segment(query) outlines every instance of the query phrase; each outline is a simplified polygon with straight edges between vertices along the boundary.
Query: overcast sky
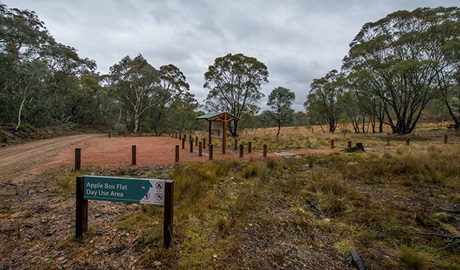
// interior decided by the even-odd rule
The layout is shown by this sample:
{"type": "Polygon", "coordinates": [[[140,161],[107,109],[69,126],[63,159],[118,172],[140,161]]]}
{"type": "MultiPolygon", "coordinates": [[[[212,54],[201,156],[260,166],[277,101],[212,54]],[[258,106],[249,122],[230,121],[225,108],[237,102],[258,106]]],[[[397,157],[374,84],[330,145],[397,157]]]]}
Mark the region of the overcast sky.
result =
{"type": "MultiPolygon", "coordinates": [[[[366,22],[373,22],[397,10],[412,10],[418,7],[457,6],[459,0],[382,0],[378,1],[362,0],[235,0],[228,1],[206,0],[62,0],[0,0],[6,6],[34,10],[57,41],[77,49],[81,57],[87,57],[96,61],[101,74],[108,73],[110,67],[127,55],[134,57],[140,53],[157,69],[162,65],[175,64],[185,75],[193,93],[201,104],[209,91],[203,88],[204,74],[216,58],[231,53],[241,53],[256,58],[268,66],[270,83],[262,86],[262,91],[266,96],[279,85],[287,88],[296,93],[295,110],[304,110],[303,105],[313,79],[322,77],[332,69],[340,69],[342,58],[348,53],[348,45],[366,22]]],[[[258,104],[266,110],[267,96],[258,104]]]]}

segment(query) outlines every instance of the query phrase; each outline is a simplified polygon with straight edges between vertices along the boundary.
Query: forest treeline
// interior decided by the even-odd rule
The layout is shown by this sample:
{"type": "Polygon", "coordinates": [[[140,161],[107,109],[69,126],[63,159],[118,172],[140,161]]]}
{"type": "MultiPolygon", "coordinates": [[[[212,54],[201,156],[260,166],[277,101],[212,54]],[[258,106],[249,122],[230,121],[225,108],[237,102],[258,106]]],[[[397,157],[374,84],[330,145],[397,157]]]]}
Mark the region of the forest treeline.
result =
{"type": "Polygon", "coordinates": [[[261,87],[268,82],[268,69],[266,65],[254,58],[240,54],[229,54],[217,58],[204,75],[204,88],[210,90],[203,105],[197,101],[182,71],[173,64],[154,67],[140,54],[134,57],[127,56],[111,66],[108,74],[99,74],[95,61],[79,56],[76,49],[57,42],[34,11],[15,9],[0,3],[0,109],[0,125],[15,130],[26,127],[64,126],[70,128],[77,126],[99,127],[121,133],[128,132],[149,132],[160,134],[168,130],[193,130],[206,128],[206,123],[194,119],[206,111],[226,111],[241,119],[239,126],[234,123],[230,127],[233,133],[237,133],[237,128],[278,126],[278,133],[282,125],[304,126],[314,124],[326,124],[329,132],[334,132],[340,123],[352,123],[355,132],[382,132],[384,125],[389,125],[394,133],[407,134],[413,132],[424,111],[433,120],[447,120],[459,127],[460,109],[459,69],[460,63],[460,8],[420,8],[413,11],[398,11],[376,22],[365,24],[355,38],[351,41],[349,53],[345,57],[340,71],[332,70],[323,77],[314,80],[306,91],[305,112],[296,112],[291,108],[295,95],[290,90],[280,86],[271,91],[267,105],[271,109],[260,112],[261,87]]]}
{"type": "Polygon", "coordinates": [[[423,113],[430,115],[432,120],[439,120],[451,121],[458,130],[460,113],[460,71],[460,9],[456,7],[448,8],[440,7],[438,8],[419,8],[413,11],[397,11],[376,22],[365,24],[350,44],[349,54],[344,57],[341,71],[332,70],[323,77],[313,81],[305,106],[312,118],[329,124],[329,131],[334,132],[340,119],[346,116],[352,124],[355,132],[364,131],[366,123],[370,123],[374,132],[382,132],[383,125],[389,125],[394,133],[407,134],[414,130],[423,113]]]}
{"type": "Polygon", "coordinates": [[[141,54],[133,58],[127,56],[111,67],[109,74],[98,74],[95,61],[79,56],[76,49],[62,44],[55,41],[35,12],[28,10],[21,10],[0,5],[0,23],[2,27],[0,33],[0,125],[13,127],[16,131],[22,126],[40,127],[65,125],[71,129],[74,125],[103,127],[121,132],[131,132],[150,131],[158,134],[167,129],[194,129],[198,103],[191,93],[184,74],[172,64],[154,68],[141,54]]]}

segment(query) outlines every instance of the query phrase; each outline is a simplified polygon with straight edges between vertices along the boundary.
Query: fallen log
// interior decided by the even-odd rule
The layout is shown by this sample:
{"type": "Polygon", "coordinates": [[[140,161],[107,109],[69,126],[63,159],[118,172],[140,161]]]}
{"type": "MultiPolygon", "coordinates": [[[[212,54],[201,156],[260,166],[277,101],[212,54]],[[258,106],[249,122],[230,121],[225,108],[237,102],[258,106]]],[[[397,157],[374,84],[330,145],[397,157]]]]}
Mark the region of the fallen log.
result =
{"type": "Polygon", "coordinates": [[[365,268],[364,264],[359,256],[356,251],[355,248],[351,248],[350,250],[350,254],[352,255],[353,264],[360,270],[366,270],[366,266],[365,268]]]}

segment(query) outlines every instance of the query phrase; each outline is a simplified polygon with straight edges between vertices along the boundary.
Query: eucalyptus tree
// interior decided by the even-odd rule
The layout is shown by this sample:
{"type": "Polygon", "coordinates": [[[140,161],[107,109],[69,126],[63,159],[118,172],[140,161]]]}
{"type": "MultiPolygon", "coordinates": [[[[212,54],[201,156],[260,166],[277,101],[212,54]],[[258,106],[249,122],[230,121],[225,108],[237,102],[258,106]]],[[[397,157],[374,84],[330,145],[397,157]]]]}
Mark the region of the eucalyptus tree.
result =
{"type": "Polygon", "coordinates": [[[31,98],[33,93],[39,90],[43,86],[39,83],[44,80],[47,75],[46,63],[41,58],[42,54],[46,49],[46,47],[55,44],[54,40],[38,17],[33,11],[10,8],[3,4],[0,4],[0,46],[0,55],[1,59],[0,68],[2,78],[1,87],[3,103],[9,105],[4,110],[9,115],[5,115],[12,120],[9,116],[15,111],[16,117],[16,131],[21,125],[23,111],[27,101],[31,98]]]}
{"type": "Polygon", "coordinates": [[[441,14],[437,14],[439,22],[431,27],[427,32],[434,41],[432,46],[434,53],[437,57],[438,61],[444,65],[444,68],[440,70],[436,77],[436,84],[439,91],[438,97],[443,102],[457,129],[460,127],[460,48],[460,8],[448,8],[444,9],[441,9],[441,14]]]}
{"type": "Polygon", "coordinates": [[[267,105],[271,108],[272,112],[272,117],[276,120],[278,129],[276,135],[278,139],[280,132],[282,124],[293,120],[294,111],[291,107],[293,102],[295,99],[295,94],[288,89],[283,87],[277,87],[269,94],[267,105]]]}
{"type": "Polygon", "coordinates": [[[259,115],[251,114],[243,114],[241,118],[240,119],[241,124],[239,126],[240,130],[247,129],[256,129],[262,126],[260,125],[263,123],[259,115]]]}
{"type": "Polygon", "coordinates": [[[193,129],[195,122],[195,115],[194,111],[198,108],[198,103],[193,95],[190,91],[190,85],[186,82],[186,77],[180,69],[172,64],[160,66],[160,98],[157,104],[154,108],[156,113],[152,120],[153,129],[158,134],[160,133],[160,125],[162,120],[168,121],[161,126],[163,129],[167,128],[178,129],[183,132],[186,129],[193,129]]]}
{"type": "Polygon", "coordinates": [[[273,112],[269,110],[263,110],[257,117],[259,121],[259,126],[263,128],[275,127],[277,124],[273,116],[273,112]]]}
{"type": "Polygon", "coordinates": [[[305,127],[309,126],[310,124],[308,120],[308,117],[306,113],[302,111],[296,111],[294,115],[293,126],[298,127],[304,126],[305,127]]]}
{"type": "MultiPolygon", "coordinates": [[[[206,106],[209,111],[225,111],[239,118],[244,114],[255,114],[259,109],[257,102],[265,95],[260,91],[262,84],[268,83],[268,79],[269,73],[266,65],[255,58],[246,56],[242,54],[229,54],[225,56],[216,58],[214,64],[208,67],[208,71],[204,74],[205,80],[204,87],[210,90],[206,99],[206,106]]],[[[237,122],[234,122],[234,125],[231,129],[233,134],[237,134],[237,122]]]]}
{"type": "Polygon", "coordinates": [[[326,76],[319,79],[314,79],[310,87],[310,91],[304,104],[307,113],[312,120],[316,120],[321,123],[323,122],[327,122],[329,126],[329,132],[335,132],[343,107],[341,100],[344,90],[344,80],[342,75],[336,70],[332,70],[326,74],[326,76]]]}
{"type": "Polygon", "coordinates": [[[349,92],[344,92],[343,96],[342,97],[342,102],[347,105],[343,107],[346,114],[351,122],[353,129],[355,133],[360,133],[361,131],[360,127],[362,127],[362,132],[364,133],[365,132],[365,128],[366,114],[363,113],[363,111],[359,105],[356,98],[355,92],[347,91],[349,92]]]}
{"type": "Polygon", "coordinates": [[[456,74],[458,67],[457,58],[447,57],[448,53],[453,51],[450,47],[457,46],[459,32],[458,21],[460,17],[458,8],[445,8],[441,7],[436,9],[420,8],[413,11],[397,11],[376,22],[365,24],[351,43],[349,53],[344,59],[343,69],[349,74],[358,74],[368,82],[368,90],[383,102],[386,118],[394,133],[407,134],[414,130],[422,112],[428,103],[442,88],[440,82],[447,82],[450,87],[452,81],[447,74],[456,74]],[[449,26],[458,29],[453,31],[449,26]]]}
{"type": "Polygon", "coordinates": [[[59,124],[71,118],[66,113],[66,99],[71,91],[79,91],[78,77],[83,70],[93,70],[96,66],[92,60],[80,58],[74,48],[66,46],[55,41],[35,12],[28,10],[22,10],[14,8],[9,8],[5,5],[0,4],[0,64],[0,97],[1,115],[5,122],[13,123],[13,114],[16,119],[16,130],[20,129],[23,119],[36,126],[43,126],[49,124],[59,124]]]}
{"type": "Polygon", "coordinates": [[[42,58],[47,64],[52,73],[47,79],[46,83],[48,84],[48,91],[46,103],[50,103],[57,96],[67,94],[68,90],[75,86],[79,86],[78,79],[82,73],[88,71],[92,73],[96,72],[96,64],[93,60],[86,58],[80,58],[75,48],[58,43],[53,46],[49,47],[45,54],[42,58]]]}
{"type": "MultiPolygon", "coordinates": [[[[365,121],[366,116],[372,127],[372,133],[376,132],[377,121],[378,123],[378,132],[382,133],[385,119],[385,109],[386,103],[382,101],[379,97],[374,94],[374,92],[369,90],[369,79],[366,74],[362,75],[359,71],[351,74],[347,77],[347,91],[345,105],[345,111],[350,118],[355,117],[354,121],[355,123],[365,121]]],[[[358,126],[354,125],[355,132],[358,126]]]]}
{"type": "Polygon", "coordinates": [[[111,89],[104,84],[104,76],[102,76],[96,72],[88,70],[84,70],[78,77],[78,88],[68,91],[67,96],[61,97],[65,110],[62,114],[69,118],[68,124],[75,123],[87,126],[95,126],[109,128],[113,127],[116,124],[119,108],[117,97],[111,89]]]}
{"type": "Polygon", "coordinates": [[[196,121],[196,117],[203,114],[202,112],[198,112],[197,110],[200,106],[194,95],[188,91],[180,95],[180,98],[175,98],[171,107],[170,120],[169,126],[174,129],[178,129],[181,131],[191,131],[201,129],[205,121],[196,121]]]}
{"type": "Polygon", "coordinates": [[[139,132],[139,126],[141,117],[147,109],[155,105],[155,100],[153,96],[160,91],[160,72],[150,65],[144,57],[140,54],[133,59],[128,56],[124,57],[119,63],[110,67],[110,82],[128,113],[127,118],[128,123],[134,133],[139,132]]]}

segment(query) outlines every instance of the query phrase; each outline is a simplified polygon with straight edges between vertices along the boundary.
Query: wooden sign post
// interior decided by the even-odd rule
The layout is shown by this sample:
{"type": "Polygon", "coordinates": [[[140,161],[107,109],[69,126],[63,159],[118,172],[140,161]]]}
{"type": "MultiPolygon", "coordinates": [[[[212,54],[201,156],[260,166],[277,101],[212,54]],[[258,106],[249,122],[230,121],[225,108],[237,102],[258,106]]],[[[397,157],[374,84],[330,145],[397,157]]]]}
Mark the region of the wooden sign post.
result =
{"type": "Polygon", "coordinates": [[[136,145],[132,145],[132,165],[136,165],[137,164],[136,157],[136,145]]]}
{"type": "Polygon", "coordinates": [[[88,200],[94,200],[133,203],[164,205],[164,247],[169,248],[172,240],[173,232],[173,203],[174,181],[170,180],[149,179],[127,178],[103,176],[81,176],[76,178],[76,223],[75,232],[77,238],[81,237],[84,233],[88,231],[88,200]]]}
{"type": "Polygon", "coordinates": [[[74,167],[75,171],[80,171],[81,169],[81,148],[75,148],[75,165],[74,167]]]}
{"type": "Polygon", "coordinates": [[[175,148],[175,161],[176,163],[179,162],[179,145],[176,145],[175,148]]]}
{"type": "Polygon", "coordinates": [[[213,159],[213,144],[209,144],[209,161],[212,161],[213,159]]]}

